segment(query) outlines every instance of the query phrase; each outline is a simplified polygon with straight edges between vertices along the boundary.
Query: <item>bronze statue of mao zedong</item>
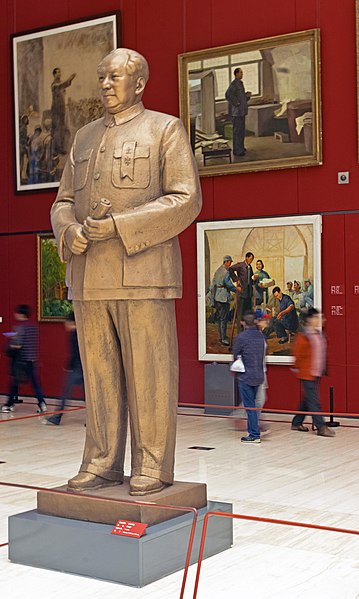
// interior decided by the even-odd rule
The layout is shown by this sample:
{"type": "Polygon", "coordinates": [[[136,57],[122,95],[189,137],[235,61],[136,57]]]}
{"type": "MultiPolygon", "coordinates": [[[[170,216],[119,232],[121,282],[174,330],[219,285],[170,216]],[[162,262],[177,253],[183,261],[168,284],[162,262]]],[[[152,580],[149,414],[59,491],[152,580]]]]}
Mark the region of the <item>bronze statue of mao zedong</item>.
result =
{"type": "Polygon", "coordinates": [[[130,495],[144,495],[157,492],[173,482],[178,389],[178,357],[174,299],[181,297],[181,255],[177,236],[194,221],[201,208],[201,195],[198,174],[186,132],[180,120],[169,115],[145,109],[141,101],[149,73],[146,59],[135,51],[121,48],[108,54],[98,66],[98,81],[105,112],[103,117],[87,124],[77,132],[61,180],[57,197],[51,209],[51,219],[61,259],[67,263],[67,282],[74,309],[85,382],[87,413],[86,437],[83,458],[79,473],[67,483],[71,491],[91,490],[122,483],[124,474],[124,463],[128,420],[131,437],[131,462],[130,495]]]}

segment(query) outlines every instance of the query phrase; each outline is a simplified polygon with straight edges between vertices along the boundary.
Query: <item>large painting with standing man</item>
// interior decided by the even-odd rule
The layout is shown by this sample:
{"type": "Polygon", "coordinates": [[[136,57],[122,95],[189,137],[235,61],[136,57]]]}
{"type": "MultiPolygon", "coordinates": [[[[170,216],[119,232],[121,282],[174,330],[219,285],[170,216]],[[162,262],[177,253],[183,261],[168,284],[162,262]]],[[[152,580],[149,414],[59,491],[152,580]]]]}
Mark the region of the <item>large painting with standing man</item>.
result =
{"type": "Polygon", "coordinates": [[[102,116],[103,110],[96,84],[96,70],[98,62],[107,54],[117,46],[117,13],[113,13],[30,32],[12,34],[15,131],[16,183],[16,191],[28,191],[58,187],[65,163],[77,130],[86,124],[102,116]]]}
{"type": "Polygon", "coordinates": [[[320,37],[318,28],[305,31],[186,53],[179,56],[180,100],[181,117],[187,129],[194,155],[201,175],[211,175],[315,165],[321,164],[320,51],[320,37]]]}
{"type": "Polygon", "coordinates": [[[305,316],[310,308],[321,309],[321,215],[302,216],[223,221],[197,222],[198,304],[199,344],[199,360],[231,361],[233,340],[243,327],[243,317],[247,311],[255,311],[267,341],[267,362],[275,364],[291,363],[291,346],[297,332],[302,329],[305,316]]]}

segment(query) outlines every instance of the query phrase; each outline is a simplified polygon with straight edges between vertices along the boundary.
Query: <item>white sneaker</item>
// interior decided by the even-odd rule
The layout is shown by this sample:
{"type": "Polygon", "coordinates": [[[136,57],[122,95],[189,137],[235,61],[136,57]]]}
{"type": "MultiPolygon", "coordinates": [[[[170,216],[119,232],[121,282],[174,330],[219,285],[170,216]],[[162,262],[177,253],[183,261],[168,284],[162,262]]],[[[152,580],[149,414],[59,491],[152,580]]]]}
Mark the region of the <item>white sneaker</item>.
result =
{"type": "Polygon", "coordinates": [[[1,412],[4,413],[9,413],[14,411],[14,409],[13,405],[9,406],[8,405],[4,405],[3,407],[2,405],[1,412]]]}
{"type": "Polygon", "coordinates": [[[47,411],[47,406],[45,402],[44,401],[40,403],[37,410],[37,413],[46,413],[47,411]]]}

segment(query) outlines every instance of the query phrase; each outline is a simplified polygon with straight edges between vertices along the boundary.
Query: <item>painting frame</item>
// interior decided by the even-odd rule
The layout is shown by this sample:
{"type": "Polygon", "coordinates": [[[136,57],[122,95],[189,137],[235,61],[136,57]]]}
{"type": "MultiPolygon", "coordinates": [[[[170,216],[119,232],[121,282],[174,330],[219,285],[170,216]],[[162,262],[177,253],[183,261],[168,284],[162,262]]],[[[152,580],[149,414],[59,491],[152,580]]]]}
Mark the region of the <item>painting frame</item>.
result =
{"type": "MultiPolygon", "coordinates": [[[[221,175],[300,167],[317,166],[322,165],[322,138],[320,60],[320,29],[310,29],[303,31],[185,53],[178,56],[180,116],[187,130],[201,176],[221,175]],[[233,67],[240,65],[249,74],[256,91],[249,101],[245,127],[251,127],[251,135],[246,135],[246,147],[243,156],[234,156],[232,146],[233,130],[224,91],[233,76],[233,67]],[[290,56],[299,50],[306,56],[305,65],[306,84],[303,88],[303,99],[283,98],[282,94],[296,85],[295,72],[288,75],[286,66],[274,69],[275,61],[274,54],[278,54],[278,64],[296,65],[296,59],[290,56]],[[304,114],[309,116],[304,122],[298,135],[296,127],[301,127],[296,119],[304,114]],[[284,110],[286,105],[287,117],[274,114],[284,110]],[[247,62],[242,64],[238,58],[242,53],[247,62]],[[288,45],[288,54],[284,53],[288,45]]],[[[298,57],[297,68],[303,68],[298,57]]],[[[295,96],[295,91],[290,92],[295,96]]]]}
{"type": "Polygon", "coordinates": [[[47,190],[58,187],[64,165],[76,131],[81,127],[102,114],[102,107],[97,90],[96,68],[101,59],[121,42],[121,20],[119,11],[112,11],[82,19],[78,19],[42,28],[11,34],[11,40],[13,94],[14,150],[14,176],[16,193],[47,190]]]}
{"type": "MultiPolygon", "coordinates": [[[[306,241],[303,247],[307,246],[307,250],[302,254],[307,256],[307,267],[315,292],[314,299],[316,308],[321,310],[322,302],[321,263],[321,247],[322,219],[321,215],[302,215],[304,216],[270,217],[216,221],[205,221],[197,223],[197,274],[198,296],[198,360],[205,361],[228,362],[232,361],[232,355],[229,348],[224,347],[218,352],[208,350],[210,335],[213,334],[218,325],[211,326],[213,333],[210,333],[208,321],[208,297],[209,289],[216,268],[222,264],[222,257],[229,254],[235,262],[243,260],[245,253],[248,249],[248,245],[240,246],[240,240],[236,249],[228,240],[239,239],[242,234],[249,240],[249,233],[255,232],[257,235],[263,229],[268,240],[268,234],[277,227],[288,228],[282,235],[292,233],[293,227],[297,228],[300,236],[312,239],[312,246],[306,241]],[[216,249],[211,253],[211,246],[216,249]]],[[[291,364],[293,360],[288,347],[288,355],[267,355],[266,359],[267,363],[280,365],[291,364]]],[[[285,293],[286,275],[282,276],[281,290],[285,293]]],[[[283,241],[283,263],[285,255],[285,245],[283,241]]],[[[253,264],[260,256],[256,255],[253,264]]]]}
{"type": "Polygon", "coordinates": [[[66,264],[61,261],[58,252],[55,238],[52,233],[39,233],[37,236],[37,317],[39,322],[63,322],[73,310],[71,301],[67,299],[66,272],[66,264]]]}

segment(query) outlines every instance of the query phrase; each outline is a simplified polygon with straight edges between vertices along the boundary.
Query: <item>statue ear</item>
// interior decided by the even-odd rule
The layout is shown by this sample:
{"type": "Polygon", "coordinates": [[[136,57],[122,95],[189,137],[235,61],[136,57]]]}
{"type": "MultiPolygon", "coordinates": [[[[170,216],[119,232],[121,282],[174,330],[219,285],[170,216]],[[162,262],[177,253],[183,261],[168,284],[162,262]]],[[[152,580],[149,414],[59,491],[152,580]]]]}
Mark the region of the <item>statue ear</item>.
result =
{"type": "Polygon", "coordinates": [[[138,95],[143,93],[146,83],[144,77],[139,77],[137,80],[135,93],[138,95]]]}

